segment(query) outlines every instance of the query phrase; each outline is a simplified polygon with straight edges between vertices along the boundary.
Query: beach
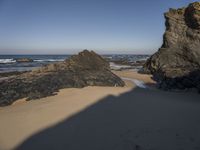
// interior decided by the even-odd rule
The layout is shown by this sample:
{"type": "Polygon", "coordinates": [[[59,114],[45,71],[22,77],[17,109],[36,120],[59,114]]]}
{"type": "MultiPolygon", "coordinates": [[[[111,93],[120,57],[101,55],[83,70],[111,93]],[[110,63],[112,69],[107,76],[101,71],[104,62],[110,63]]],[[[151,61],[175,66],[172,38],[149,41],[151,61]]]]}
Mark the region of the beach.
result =
{"type": "Polygon", "coordinates": [[[0,149],[5,150],[9,150],[14,148],[31,135],[71,117],[72,116],[80,112],[103,99],[109,95],[118,96],[129,91],[136,86],[128,80],[125,87],[93,87],[77,88],[73,88],[63,89],[58,92],[57,95],[33,101],[26,101],[25,99],[21,99],[15,102],[10,106],[0,108],[0,118],[1,122],[0,135],[0,149]]]}
{"type": "Polygon", "coordinates": [[[1,122],[0,135],[0,150],[6,150],[17,149],[21,150],[26,149],[32,150],[39,149],[101,149],[167,149],[196,149],[200,148],[200,132],[199,128],[200,124],[199,116],[200,110],[199,94],[195,92],[170,92],[158,90],[153,85],[155,84],[150,75],[143,75],[131,70],[126,70],[122,71],[114,71],[114,73],[123,78],[136,79],[142,81],[151,88],[141,88],[129,80],[125,80],[127,86],[123,87],[104,87],[92,86],[81,88],[69,88],[60,90],[56,95],[32,101],[26,101],[23,99],[17,101],[12,105],[0,108],[0,118],[1,122]]]}
{"type": "Polygon", "coordinates": [[[91,1],[66,1],[6,0],[0,0],[1,19],[0,24],[0,134],[0,150],[200,150],[200,2],[174,1],[136,1],[132,0],[122,1],[111,0],[91,1]]]}

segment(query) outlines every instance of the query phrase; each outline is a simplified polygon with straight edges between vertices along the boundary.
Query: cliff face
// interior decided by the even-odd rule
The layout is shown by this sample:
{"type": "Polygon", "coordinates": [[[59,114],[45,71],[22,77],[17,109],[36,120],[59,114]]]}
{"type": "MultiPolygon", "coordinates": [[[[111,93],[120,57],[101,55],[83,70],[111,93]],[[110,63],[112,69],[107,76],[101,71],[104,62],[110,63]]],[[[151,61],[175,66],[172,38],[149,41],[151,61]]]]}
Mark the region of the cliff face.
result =
{"type": "Polygon", "coordinates": [[[105,61],[102,57],[96,54],[95,52],[91,51],[92,52],[85,50],[77,55],[72,56],[70,59],[63,62],[48,65],[39,69],[16,76],[10,78],[6,80],[0,81],[0,106],[3,106],[11,104],[16,100],[22,98],[28,98],[29,100],[34,99],[45,97],[54,94],[60,89],[65,88],[75,87],[80,88],[86,86],[124,86],[124,82],[118,77],[110,71],[109,63],[105,61]]]}
{"type": "Polygon", "coordinates": [[[158,82],[161,88],[168,89],[175,88],[182,89],[187,88],[196,87],[200,89],[200,47],[200,2],[196,2],[195,3],[191,3],[188,7],[184,8],[176,9],[170,9],[169,12],[165,13],[166,24],[166,30],[163,37],[163,44],[159,50],[153,55],[149,58],[144,66],[144,71],[153,74],[155,78],[158,82]]]}

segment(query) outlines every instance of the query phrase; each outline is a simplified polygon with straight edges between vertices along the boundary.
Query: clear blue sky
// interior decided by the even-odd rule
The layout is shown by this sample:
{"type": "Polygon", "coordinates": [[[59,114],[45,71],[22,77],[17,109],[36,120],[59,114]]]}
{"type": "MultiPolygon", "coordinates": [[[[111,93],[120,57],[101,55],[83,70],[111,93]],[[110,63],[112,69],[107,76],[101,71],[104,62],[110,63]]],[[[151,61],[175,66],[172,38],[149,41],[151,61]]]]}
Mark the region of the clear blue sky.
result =
{"type": "Polygon", "coordinates": [[[170,7],[176,8],[188,5],[188,3],[195,2],[192,0],[115,0],[0,0],[0,54],[63,54],[74,53],[81,49],[93,49],[101,53],[128,53],[137,54],[148,53],[150,54],[156,51],[162,43],[162,37],[165,27],[163,13],[167,11],[170,7]]]}

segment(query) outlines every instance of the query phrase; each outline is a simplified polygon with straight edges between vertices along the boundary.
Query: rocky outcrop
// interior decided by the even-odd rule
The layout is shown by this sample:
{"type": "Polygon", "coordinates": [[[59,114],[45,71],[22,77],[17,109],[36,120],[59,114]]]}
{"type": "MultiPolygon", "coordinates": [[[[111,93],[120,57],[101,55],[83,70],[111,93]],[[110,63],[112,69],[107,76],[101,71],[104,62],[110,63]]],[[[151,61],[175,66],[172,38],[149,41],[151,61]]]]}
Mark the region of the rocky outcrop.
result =
{"type": "Polygon", "coordinates": [[[9,78],[6,80],[1,81],[0,86],[0,106],[3,106],[11,104],[16,100],[21,98],[34,99],[45,97],[56,93],[59,89],[72,87],[81,88],[85,86],[124,86],[124,82],[117,76],[110,71],[109,65],[103,58],[92,51],[90,52],[85,50],[77,55],[72,56],[72,57],[64,62],[54,63],[55,64],[50,64],[39,69],[29,72],[13,77],[9,78]]]}
{"type": "Polygon", "coordinates": [[[17,61],[15,62],[22,63],[29,62],[33,62],[33,59],[27,58],[19,58],[15,59],[17,61]]]}
{"type": "Polygon", "coordinates": [[[159,51],[157,52],[149,58],[144,66],[144,71],[147,73],[152,73],[158,82],[160,87],[166,89],[171,89],[178,88],[176,89],[194,88],[192,87],[200,89],[200,2],[196,2],[195,3],[191,3],[188,7],[184,8],[176,9],[170,9],[169,12],[165,13],[166,24],[166,30],[163,37],[163,44],[159,51]]]}

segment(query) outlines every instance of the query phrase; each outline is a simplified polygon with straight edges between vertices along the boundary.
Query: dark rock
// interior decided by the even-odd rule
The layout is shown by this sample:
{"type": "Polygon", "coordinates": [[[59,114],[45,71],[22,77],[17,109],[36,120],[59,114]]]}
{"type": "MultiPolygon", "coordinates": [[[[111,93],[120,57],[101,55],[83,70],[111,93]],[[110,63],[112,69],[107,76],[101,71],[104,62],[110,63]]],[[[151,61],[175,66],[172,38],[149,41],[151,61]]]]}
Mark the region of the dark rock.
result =
{"type": "Polygon", "coordinates": [[[40,69],[26,73],[1,81],[0,86],[0,106],[3,106],[11,104],[16,100],[22,98],[26,98],[29,100],[40,98],[55,94],[59,89],[72,87],[81,88],[85,86],[124,86],[124,82],[117,76],[111,72],[109,67],[109,63],[104,60],[103,58],[92,51],[90,52],[85,50],[77,55],[72,56],[69,60],[65,60],[67,61],[48,65],[40,68],[40,69]]]}
{"type": "Polygon", "coordinates": [[[154,74],[154,78],[159,82],[161,88],[166,89],[177,89],[194,88],[198,88],[200,91],[200,30],[200,2],[196,2],[195,3],[191,3],[188,7],[184,8],[176,9],[170,9],[169,12],[165,13],[166,24],[166,29],[165,33],[163,37],[163,44],[159,51],[157,52],[148,59],[143,68],[143,72],[154,74]]]}
{"type": "Polygon", "coordinates": [[[3,77],[7,77],[14,76],[22,74],[26,72],[29,72],[27,71],[13,71],[11,72],[1,72],[0,74],[0,78],[3,77]]]}
{"type": "Polygon", "coordinates": [[[120,59],[122,60],[114,60],[110,61],[118,65],[124,65],[131,66],[131,62],[129,60],[125,59],[120,59]]]}
{"type": "Polygon", "coordinates": [[[110,61],[118,65],[122,65],[133,66],[143,66],[145,64],[146,60],[139,60],[134,62],[124,59],[120,60],[110,61]]]}
{"type": "Polygon", "coordinates": [[[19,58],[15,59],[17,61],[15,62],[22,63],[29,62],[33,62],[33,59],[27,58],[19,58]]]}

